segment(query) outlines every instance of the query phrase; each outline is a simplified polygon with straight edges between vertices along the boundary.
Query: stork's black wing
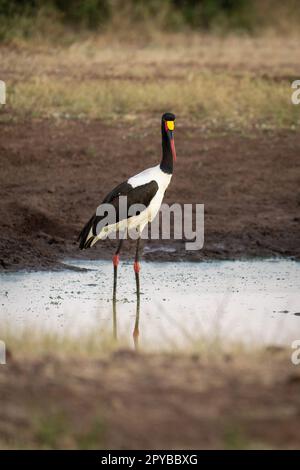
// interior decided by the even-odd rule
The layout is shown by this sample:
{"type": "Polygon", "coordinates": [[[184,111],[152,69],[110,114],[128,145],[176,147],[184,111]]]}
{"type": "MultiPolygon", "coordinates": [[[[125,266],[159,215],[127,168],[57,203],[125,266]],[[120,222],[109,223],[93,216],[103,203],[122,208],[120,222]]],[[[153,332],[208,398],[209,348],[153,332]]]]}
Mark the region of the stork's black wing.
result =
{"type": "MultiPolygon", "coordinates": [[[[113,224],[130,217],[128,212],[130,207],[135,204],[143,204],[146,208],[148,206],[158,190],[158,183],[153,179],[152,181],[143,185],[134,188],[127,182],[122,183],[112,190],[103,200],[102,204],[109,204],[114,205],[116,216],[111,222],[113,224]],[[127,211],[121,214],[119,210],[119,198],[122,196],[127,196],[127,211]]],[[[99,216],[96,212],[84,227],[79,236],[80,248],[81,249],[90,247],[93,240],[105,225],[110,225],[110,221],[107,218],[107,214],[99,216]],[[93,236],[89,236],[91,229],[93,236]],[[100,225],[103,219],[103,227],[100,225]]]]}

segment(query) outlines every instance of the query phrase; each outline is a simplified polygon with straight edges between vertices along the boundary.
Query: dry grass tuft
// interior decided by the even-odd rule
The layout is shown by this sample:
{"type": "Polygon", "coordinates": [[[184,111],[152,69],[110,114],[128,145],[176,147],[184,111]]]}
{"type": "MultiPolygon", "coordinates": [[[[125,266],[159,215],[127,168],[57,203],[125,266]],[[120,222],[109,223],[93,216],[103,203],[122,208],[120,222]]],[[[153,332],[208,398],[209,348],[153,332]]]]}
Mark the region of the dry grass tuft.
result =
{"type": "Polygon", "coordinates": [[[8,48],[0,49],[2,72],[1,78],[7,82],[8,97],[6,110],[15,116],[93,119],[135,119],[142,114],[149,116],[171,109],[179,115],[213,127],[245,128],[254,126],[263,127],[286,127],[295,128],[299,126],[299,109],[291,103],[291,81],[300,76],[300,71],[296,53],[298,45],[297,39],[266,38],[256,39],[229,37],[225,39],[195,35],[180,36],[157,34],[156,39],[145,48],[132,44],[121,44],[116,40],[109,44],[107,38],[103,37],[81,42],[68,47],[55,49],[42,46],[35,47],[29,44],[20,48],[8,48]]]}

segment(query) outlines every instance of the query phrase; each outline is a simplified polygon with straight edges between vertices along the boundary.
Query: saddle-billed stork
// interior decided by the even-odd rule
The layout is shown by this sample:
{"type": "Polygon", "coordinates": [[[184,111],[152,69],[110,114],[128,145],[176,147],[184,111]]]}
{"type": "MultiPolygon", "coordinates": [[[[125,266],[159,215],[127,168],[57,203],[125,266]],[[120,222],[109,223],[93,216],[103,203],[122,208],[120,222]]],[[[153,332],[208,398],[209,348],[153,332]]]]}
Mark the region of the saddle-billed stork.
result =
{"type": "MultiPolygon", "coordinates": [[[[147,223],[152,221],[157,214],[161,205],[166,190],[171,180],[173,169],[173,163],[176,159],[176,155],[173,132],[175,125],[175,115],[171,113],[166,113],[162,115],[161,125],[162,143],[162,158],[160,164],[151,168],[145,170],[130,178],[113,189],[104,199],[102,204],[112,204],[116,210],[116,219],[110,224],[104,216],[97,215],[101,206],[84,227],[79,235],[80,249],[85,249],[91,247],[99,240],[107,237],[109,233],[118,231],[136,229],[138,233],[135,256],[134,267],[136,282],[138,305],[138,309],[140,298],[139,294],[140,290],[139,273],[140,269],[139,258],[139,249],[140,235],[147,223]],[[127,213],[123,218],[119,210],[119,199],[122,195],[127,197],[127,213]],[[128,212],[130,207],[134,204],[142,204],[146,208],[139,213],[131,216],[128,212]],[[102,219],[105,224],[101,225],[102,219]]],[[[114,273],[113,298],[114,304],[116,300],[117,270],[119,262],[119,256],[124,238],[121,238],[113,258],[114,273]]]]}

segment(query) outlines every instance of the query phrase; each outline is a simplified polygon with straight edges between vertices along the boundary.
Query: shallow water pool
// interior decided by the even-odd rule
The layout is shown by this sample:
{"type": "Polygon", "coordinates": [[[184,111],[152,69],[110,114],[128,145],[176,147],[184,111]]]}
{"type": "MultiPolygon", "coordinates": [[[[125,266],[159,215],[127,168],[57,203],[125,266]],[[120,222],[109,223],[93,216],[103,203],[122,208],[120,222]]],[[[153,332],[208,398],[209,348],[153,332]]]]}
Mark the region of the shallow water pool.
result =
{"type": "MultiPolygon", "coordinates": [[[[182,262],[172,263],[143,262],[141,273],[141,303],[139,327],[139,345],[152,348],[187,344],[204,336],[229,340],[237,340],[244,343],[290,345],[293,340],[300,339],[300,263],[288,260],[258,260],[254,261],[230,261],[191,263],[182,262]]],[[[92,329],[112,330],[112,264],[107,261],[77,261],[67,260],[68,264],[87,269],[87,271],[35,272],[24,272],[1,274],[0,302],[3,322],[17,330],[24,327],[35,327],[44,331],[53,331],[65,334],[79,335],[92,329]]],[[[118,335],[131,341],[135,321],[136,307],[135,281],[132,264],[124,262],[119,265],[117,315],[118,335]]]]}

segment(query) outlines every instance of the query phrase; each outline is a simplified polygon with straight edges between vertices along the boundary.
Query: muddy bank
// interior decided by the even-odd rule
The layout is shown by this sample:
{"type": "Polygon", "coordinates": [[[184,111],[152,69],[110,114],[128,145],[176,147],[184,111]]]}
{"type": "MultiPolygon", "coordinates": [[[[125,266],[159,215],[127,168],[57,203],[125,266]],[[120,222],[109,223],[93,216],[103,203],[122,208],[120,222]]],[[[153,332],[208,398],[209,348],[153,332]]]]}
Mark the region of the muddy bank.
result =
{"type": "MultiPolygon", "coordinates": [[[[0,122],[0,159],[1,163],[0,184],[0,251],[0,269],[5,270],[58,267],[64,257],[108,258],[115,248],[112,241],[98,243],[95,248],[79,253],[76,240],[79,231],[107,192],[115,185],[129,176],[158,162],[160,155],[160,141],[159,126],[154,125],[152,120],[149,128],[115,122],[111,126],[100,122],[29,120],[25,122],[0,122]]],[[[221,259],[269,256],[283,256],[300,257],[300,185],[300,134],[286,131],[267,133],[232,134],[221,133],[209,134],[178,119],[175,136],[178,157],[174,177],[166,195],[166,203],[205,203],[205,245],[201,251],[187,252],[182,241],[146,242],[145,259],[180,260],[221,259]],[[169,250],[163,250],[164,244],[169,250]]],[[[123,249],[125,258],[132,254],[132,243],[128,242],[123,249]]]]}
{"type": "Polygon", "coordinates": [[[300,378],[299,369],[290,363],[290,351],[273,349],[264,353],[248,356],[243,354],[235,355],[221,353],[209,358],[196,354],[190,356],[136,354],[128,350],[121,350],[108,357],[96,359],[47,357],[37,359],[9,358],[9,365],[0,368],[2,410],[0,424],[0,448],[40,448],[179,449],[299,448],[300,378]]]}

